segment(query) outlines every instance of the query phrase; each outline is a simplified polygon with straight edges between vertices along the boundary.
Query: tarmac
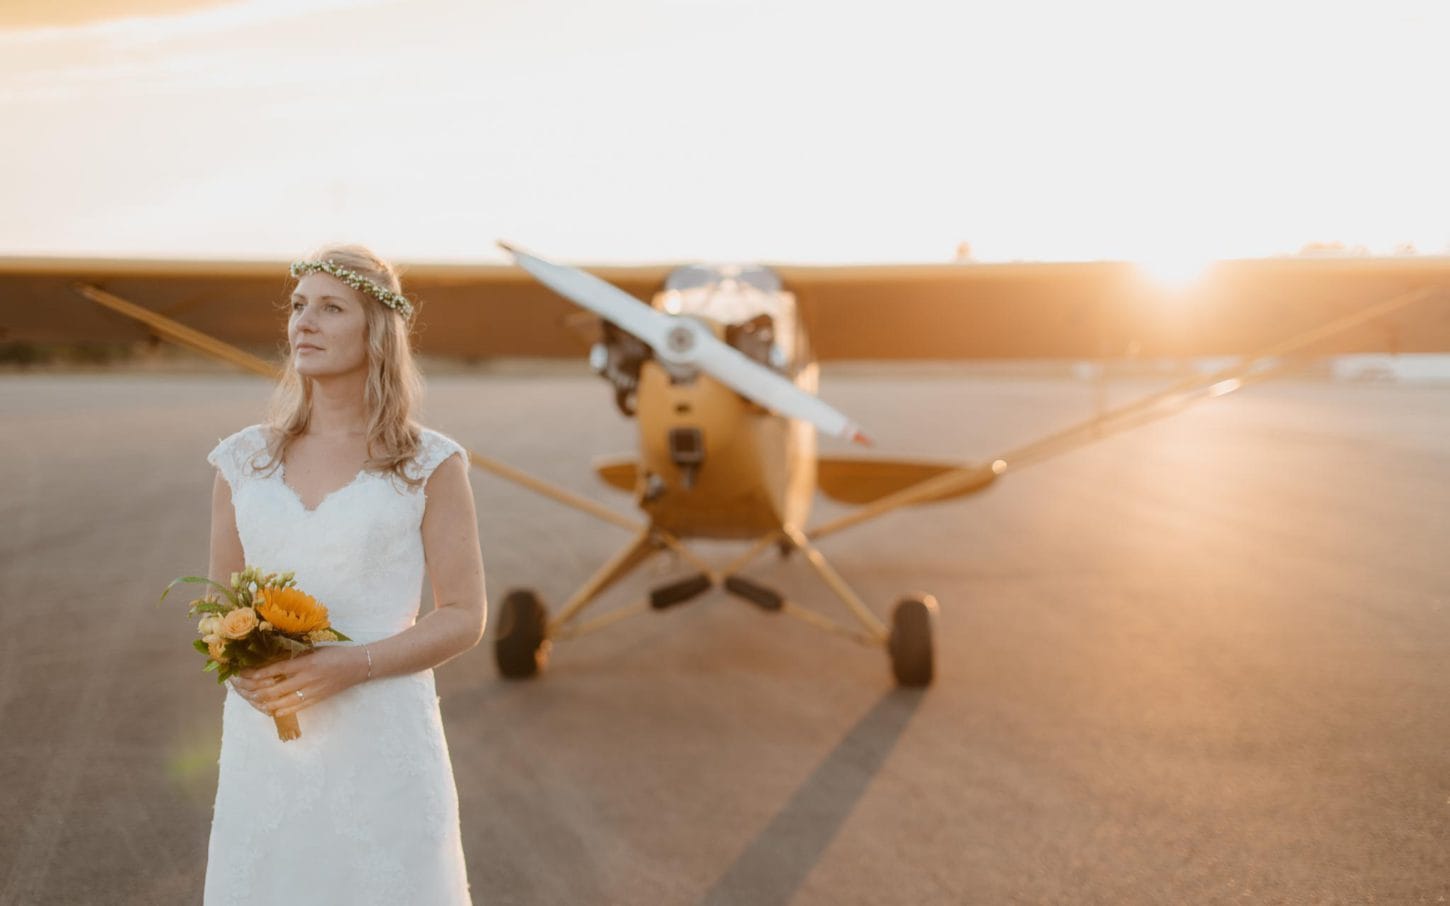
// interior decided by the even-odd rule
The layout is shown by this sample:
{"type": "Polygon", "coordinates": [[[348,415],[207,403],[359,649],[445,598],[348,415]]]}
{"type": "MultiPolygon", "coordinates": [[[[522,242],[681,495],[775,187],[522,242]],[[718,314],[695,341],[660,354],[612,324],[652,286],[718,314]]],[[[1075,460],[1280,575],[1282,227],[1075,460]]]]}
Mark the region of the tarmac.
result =
{"type": "MultiPolygon", "coordinates": [[[[1260,385],[1007,477],[981,496],[897,513],[822,542],[823,552],[882,616],[902,593],[927,590],[939,599],[936,683],[924,692],[894,689],[885,654],[716,593],[555,647],[547,674],[527,683],[498,679],[489,640],[437,671],[475,903],[553,904],[1446,903],[1450,890],[1450,385],[1355,385],[1297,379],[1260,385]]],[[[0,904],[171,904],[200,902],[219,744],[221,691],[200,669],[182,599],[155,603],[169,579],[206,570],[211,445],[260,417],[269,386],[242,375],[0,375],[0,778],[0,904]]],[[[823,395],[866,427],[883,455],[982,461],[1093,411],[1095,388],[1072,380],[857,370],[824,378],[823,395]]],[[[630,513],[630,502],[591,475],[592,458],[635,448],[634,425],[615,413],[607,386],[580,372],[435,376],[423,421],[471,446],[630,513]]],[[[475,470],[472,475],[491,602],[515,586],[531,586],[557,606],[628,534],[475,470]]],[[[768,556],[751,575],[836,618],[848,617],[800,561],[768,556]]],[[[610,594],[605,609],[690,570],[665,558],[610,594]]],[[[699,551],[720,563],[739,547],[712,543],[699,551]]],[[[1124,380],[1108,387],[1115,400],[1150,385],[1124,380]]]]}

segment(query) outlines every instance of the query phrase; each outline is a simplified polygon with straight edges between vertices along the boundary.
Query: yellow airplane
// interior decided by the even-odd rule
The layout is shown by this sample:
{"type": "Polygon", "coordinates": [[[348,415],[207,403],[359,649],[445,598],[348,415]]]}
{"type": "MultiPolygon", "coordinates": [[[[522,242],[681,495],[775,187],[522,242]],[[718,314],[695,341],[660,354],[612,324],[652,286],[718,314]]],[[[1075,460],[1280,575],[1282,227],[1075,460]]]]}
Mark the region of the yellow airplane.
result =
{"type": "MultiPolygon", "coordinates": [[[[1303,357],[1358,352],[1443,352],[1450,348],[1450,260],[1440,258],[1223,261],[1189,288],[1160,286],[1120,263],[809,268],[703,265],[579,270],[506,246],[518,266],[425,265],[407,269],[406,287],[423,301],[419,347],[424,352],[455,355],[558,354],[576,351],[563,298],[598,316],[600,337],[589,352],[593,368],[612,386],[616,407],[639,424],[638,455],[598,466],[603,482],[633,495],[642,521],[470,450],[473,465],[632,532],[631,540],[552,614],[533,590],[510,590],[502,601],[493,644],[498,668],[507,677],[533,677],[545,666],[553,643],[650,611],[678,606],[716,587],[753,604],[886,650],[897,683],[924,686],[934,678],[933,625],[937,603],[929,594],[901,598],[884,622],[815,547],[819,539],[899,509],[979,493],[1004,475],[1299,365],[1303,357]],[[820,358],[1163,358],[1236,354],[1231,366],[1188,378],[977,465],[822,455],[816,449],[817,431],[865,443],[864,430],[816,395],[820,358]],[[744,570],[768,549],[799,553],[856,621],[846,626],[749,578],[744,570]],[[600,595],[663,549],[675,552],[696,571],[601,616],[583,618],[600,595]],[[750,542],[728,564],[714,566],[687,547],[692,538],[750,542]],[[817,492],[857,508],[842,518],[811,526],[808,515],[817,492]]],[[[236,345],[275,346],[281,314],[269,318],[258,300],[287,297],[286,267],[276,263],[0,259],[0,340],[49,341],[165,339],[268,376],[277,366],[236,345]]]]}

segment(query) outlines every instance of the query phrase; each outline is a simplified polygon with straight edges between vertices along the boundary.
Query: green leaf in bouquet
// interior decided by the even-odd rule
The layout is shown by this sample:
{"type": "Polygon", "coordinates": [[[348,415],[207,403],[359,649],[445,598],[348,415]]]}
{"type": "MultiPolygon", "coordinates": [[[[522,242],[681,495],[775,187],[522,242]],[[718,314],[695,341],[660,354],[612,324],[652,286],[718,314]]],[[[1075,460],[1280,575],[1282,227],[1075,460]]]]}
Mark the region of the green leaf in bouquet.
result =
{"type": "Polygon", "coordinates": [[[200,584],[209,585],[221,590],[232,604],[236,606],[236,596],[232,589],[206,577],[190,576],[185,576],[176,579],[169,583],[158,602],[163,602],[173,587],[180,583],[200,584]]]}
{"type": "Polygon", "coordinates": [[[209,614],[222,615],[233,609],[223,602],[207,599],[200,599],[193,603],[190,614],[194,617],[201,614],[209,614]]]}
{"type": "Polygon", "coordinates": [[[282,648],[294,655],[306,652],[310,646],[304,643],[292,639],[285,635],[279,634],[275,636],[275,642],[282,648]]]}
{"type": "Polygon", "coordinates": [[[214,660],[209,660],[203,668],[204,672],[214,671],[219,669],[220,663],[214,660]]]}
{"type": "Polygon", "coordinates": [[[354,641],[349,637],[334,627],[330,629],[336,636],[338,641],[354,641]]]}
{"type": "Polygon", "coordinates": [[[205,642],[200,639],[193,640],[193,647],[198,651],[204,654],[209,653],[209,648],[206,642],[205,642]]]}

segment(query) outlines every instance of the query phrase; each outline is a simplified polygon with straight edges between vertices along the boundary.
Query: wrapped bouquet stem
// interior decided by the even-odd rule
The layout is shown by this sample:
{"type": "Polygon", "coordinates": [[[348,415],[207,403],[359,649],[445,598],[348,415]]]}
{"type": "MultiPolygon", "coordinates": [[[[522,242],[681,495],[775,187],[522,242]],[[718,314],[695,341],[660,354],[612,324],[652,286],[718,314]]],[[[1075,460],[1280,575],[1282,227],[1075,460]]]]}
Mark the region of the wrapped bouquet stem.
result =
{"type": "Polygon", "coordinates": [[[298,714],[293,714],[274,716],[274,721],[280,741],[288,741],[300,738],[301,732],[298,714]]]}
{"type": "MultiPolygon", "coordinates": [[[[242,669],[263,666],[304,654],[320,642],[351,640],[330,625],[327,608],[297,587],[292,573],[262,573],[257,567],[249,567],[231,575],[228,586],[204,577],[188,576],[172,580],[161,597],[162,601],[179,582],[210,586],[214,591],[191,602],[188,615],[197,620],[198,637],[192,645],[208,658],[203,670],[216,673],[220,684],[242,669]]],[[[301,737],[301,728],[296,714],[273,717],[280,740],[287,741],[301,737]]]]}

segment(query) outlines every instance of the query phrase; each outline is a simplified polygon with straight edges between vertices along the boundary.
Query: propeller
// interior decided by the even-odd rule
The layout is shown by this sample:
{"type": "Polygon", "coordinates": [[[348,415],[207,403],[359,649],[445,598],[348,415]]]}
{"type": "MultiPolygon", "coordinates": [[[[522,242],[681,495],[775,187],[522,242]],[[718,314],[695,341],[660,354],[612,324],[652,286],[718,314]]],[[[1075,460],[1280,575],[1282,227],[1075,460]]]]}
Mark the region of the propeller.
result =
{"type": "Polygon", "coordinates": [[[500,241],[499,246],[513,256],[517,264],[550,289],[642,340],[667,365],[698,368],[749,399],[781,415],[812,422],[821,432],[869,445],[869,438],[847,416],[776,372],[755,361],[719,339],[707,325],[691,317],[669,314],[655,309],[609,283],[579,269],[552,263],[500,241]]]}

